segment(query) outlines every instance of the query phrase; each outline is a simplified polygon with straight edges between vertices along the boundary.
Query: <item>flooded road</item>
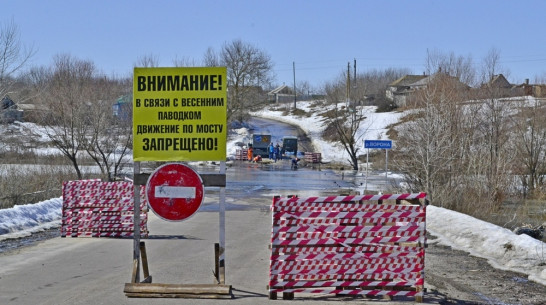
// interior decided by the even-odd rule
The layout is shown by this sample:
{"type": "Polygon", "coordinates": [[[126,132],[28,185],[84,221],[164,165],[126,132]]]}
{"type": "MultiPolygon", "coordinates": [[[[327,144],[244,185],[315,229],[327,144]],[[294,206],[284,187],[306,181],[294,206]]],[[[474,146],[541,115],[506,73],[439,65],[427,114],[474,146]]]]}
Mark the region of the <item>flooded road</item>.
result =
{"type": "Polygon", "coordinates": [[[284,123],[272,120],[256,117],[250,118],[249,125],[253,128],[249,130],[252,133],[267,134],[271,134],[273,143],[281,142],[282,137],[287,136],[298,136],[298,131],[297,127],[284,123]]]}
{"type": "MultiPolygon", "coordinates": [[[[369,172],[367,178],[365,172],[349,170],[333,169],[317,164],[308,164],[302,163],[297,171],[291,170],[289,160],[281,160],[275,163],[264,163],[260,164],[243,161],[234,161],[227,171],[227,180],[226,195],[235,197],[248,196],[267,197],[297,195],[301,197],[310,196],[319,196],[362,193],[369,191],[373,192],[384,191],[391,187],[391,183],[399,183],[391,178],[386,181],[384,172],[369,172]]],[[[271,134],[273,143],[280,142],[283,136],[298,136],[298,151],[316,151],[312,145],[311,141],[303,131],[296,126],[277,121],[255,117],[250,120],[251,133],[271,134]]]]}
{"type": "MultiPolygon", "coordinates": [[[[309,167],[300,167],[297,171],[291,170],[290,161],[286,159],[271,163],[254,163],[242,161],[234,162],[227,172],[227,184],[226,191],[227,195],[238,196],[282,196],[297,195],[301,197],[308,196],[320,196],[347,193],[355,186],[351,183],[345,180],[343,174],[329,169],[321,169],[318,165],[313,168],[309,167]]],[[[293,136],[298,137],[298,151],[304,151],[314,152],[315,150],[306,134],[296,126],[272,120],[254,117],[249,122],[251,128],[250,133],[270,134],[274,143],[282,143],[282,138],[286,136],[293,136]]]]}
{"type": "Polygon", "coordinates": [[[284,160],[269,164],[260,164],[245,162],[239,162],[228,169],[226,193],[235,196],[245,195],[250,196],[280,196],[297,195],[301,197],[308,196],[320,196],[336,194],[346,192],[354,186],[342,179],[340,175],[331,170],[323,170],[304,168],[300,168],[297,170],[290,170],[290,160],[284,160]]]}
{"type": "Polygon", "coordinates": [[[249,122],[250,126],[254,128],[250,130],[251,133],[266,134],[270,134],[272,137],[272,141],[274,144],[278,143],[282,145],[282,138],[286,136],[293,136],[298,138],[298,151],[305,152],[316,152],[316,149],[312,146],[311,140],[303,130],[297,126],[292,125],[277,121],[257,117],[253,117],[249,122]]]}
{"type": "MultiPolygon", "coordinates": [[[[275,196],[289,196],[296,195],[300,197],[358,194],[383,192],[399,182],[391,177],[386,181],[385,172],[369,172],[367,178],[365,172],[361,171],[334,169],[325,165],[313,164],[306,164],[302,160],[298,170],[291,170],[290,161],[286,159],[270,163],[257,163],[245,161],[233,161],[227,169],[227,182],[226,191],[227,201],[234,203],[244,201],[249,198],[266,198],[271,199],[275,196]]],[[[315,151],[310,140],[302,130],[295,126],[272,120],[260,118],[250,119],[251,133],[271,134],[273,143],[280,142],[283,136],[298,136],[298,151],[315,151]]],[[[217,190],[206,190],[211,196],[216,196],[217,190]]],[[[240,206],[228,204],[227,209],[241,208],[240,206]]],[[[208,170],[197,168],[197,171],[206,171],[208,170]]]]}

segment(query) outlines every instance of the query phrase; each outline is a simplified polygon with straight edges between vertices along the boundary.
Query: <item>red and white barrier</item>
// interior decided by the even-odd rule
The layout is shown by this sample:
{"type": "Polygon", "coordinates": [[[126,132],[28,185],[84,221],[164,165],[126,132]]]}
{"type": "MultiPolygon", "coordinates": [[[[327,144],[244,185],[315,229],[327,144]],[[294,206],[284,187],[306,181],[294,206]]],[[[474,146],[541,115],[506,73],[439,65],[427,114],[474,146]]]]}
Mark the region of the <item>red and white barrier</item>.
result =
{"type": "Polygon", "coordinates": [[[247,161],[248,159],[248,150],[246,149],[237,149],[236,152],[235,156],[235,160],[242,161],[247,161]]]}
{"type": "Polygon", "coordinates": [[[300,198],[296,197],[286,198],[274,197],[272,207],[272,224],[269,292],[271,298],[275,298],[278,292],[290,298],[296,293],[322,293],[346,295],[392,296],[411,296],[422,302],[424,279],[424,266],[426,235],[426,208],[424,204],[398,204],[403,200],[415,203],[426,197],[426,193],[406,194],[338,196],[300,198]],[[388,204],[383,201],[395,201],[388,204]]]}
{"type": "Polygon", "coordinates": [[[304,160],[309,163],[321,163],[322,159],[321,158],[321,153],[309,152],[305,152],[304,155],[304,160]]]}
{"type": "MultiPolygon", "coordinates": [[[[102,182],[98,180],[79,180],[63,182],[63,201],[62,216],[61,237],[132,237],[134,233],[134,187],[132,182],[102,182]]],[[[148,237],[147,220],[147,204],[144,187],[141,185],[140,192],[140,227],[141,237],[148,237]]]]}

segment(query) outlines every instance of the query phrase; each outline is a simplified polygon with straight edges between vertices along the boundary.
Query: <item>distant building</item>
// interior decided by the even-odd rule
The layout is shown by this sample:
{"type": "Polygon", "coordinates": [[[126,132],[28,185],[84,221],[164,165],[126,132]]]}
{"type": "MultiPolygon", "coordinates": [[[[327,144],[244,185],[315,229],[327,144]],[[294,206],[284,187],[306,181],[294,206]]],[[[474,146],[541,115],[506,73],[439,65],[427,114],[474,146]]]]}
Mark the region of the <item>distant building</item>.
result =
{"type": "Polygon", "coordinates": [[[410,94],[416,90],[416,86],[414,84],[422,80],[427,78],[429,76],[422,74],[424,75],[406,75],[394,81],[387,86],[386,93],[386,98],[392,102],[398,107],[404,107],[407,103],[407,99],[410,94]]]}
{"type": "Polygon", "coordinates": [[[289,87],[285,85],[283,85],[274,89],[267,94],[269,103],[270,102],[277,103],[282,103],[294,101],[294,91],[289,87]]]}
{"type": "Polygon", "coordinates": [[[511,97],[518,96],[522,96],[526,95],[524,87],[513,85],[507,80],[503,74],[499,74],[497,75],[493,75],[490,80],[486,83],[481,85],[480,89],[484,89],[490,93],[487,94],[492,95],[496,98],[511,97]]]}
{"type": "Polygon", "coordinates": [[[121,120],[131,120],[132,118],[132,101],[130,96],[129,95],[125,95],[120,97],[116,100],[112,106],[113,116],[121,120]]]}
{"type": "Polygon", "coordinates": [[[512,84],[507,80],[503,74],[494,75],[488,82],[483,84],[478,88],[471,88],[467,85],[459,81],[459,79],[440,72],[431,75],[406,75],[396,80],[388,85],[386,91],[386,98],[398,107],[404,107],[408,105],[409,98],[413,93],[426,88],[433,81],[438,80],[438,75],[443,77],[439,79],[443,82],[449,82],[449,86],[456,88],[460,91],[468,90],[473,91],[473,95],[477,98],[493,97],[498,98],[524,96],[531,96],[541,98],[546,97],[546,85],[542,84],[530,84],[527,78],[524,84],[516,85],[512,84]]]}
{"type": "Polygon", "coordinates": [[[518,85],[523,91],[525,96],[532,96],[538,98],[546,98],[546,85],[544,84],[529,84],[529,80],[527,79],[526,78],[526,82],[520,85],[518,85]]]}
{"type": "Polygon", "coordinates": [[[19,109],[18,108],[15,102],[7,95],[0,101],[1,106],[0,113],[0,123],[12,123],[16,121],[22,121],[22,119],[23,111],[19,109]]]}
{"type": "Polygon", "coordinates": [[[530,84],[527,78],[524,83],[520,84],[512,84],[505,78],[503,74],[499,74],[493,76],[490,81],[480,86],[480,89],[487,89],[491,91],[490,93],[499,98],[506,97],[528,96],[532,96],[538,98],[546,98],[546,84],[530,84]]]}
{"type": "Polygon", "coordinates": [[[507,89],[511,89],[513,86],[504,76],[503,74],[497,74],[499,75],[494,75],[491,79],[486,85],[491,87],[507,89]]]}
{"type": "Polygon", "coordinates": [[[45,107],[41,107],[35,104],[24,104],[20,103],[17,105],[18,109],[22,111],[22,120],[20,121],[28,122],[32,122],[36,123],[41,122],[46,115],[45,115],[47,112],[45,107]]]}
{"type": "Polygon", "coordinates": [[[470,89],[470,87],[462,82],[456,77],[451,76],[445,73],[440,72],[430,75],[407,75],[402,77],[388,85],[386,93],[386,97],[398,107],[404,107],[408,105],[409,97],[417,91],[426,89],[430,84],[439,82],[461,91],[461,92],[470,89]]]}

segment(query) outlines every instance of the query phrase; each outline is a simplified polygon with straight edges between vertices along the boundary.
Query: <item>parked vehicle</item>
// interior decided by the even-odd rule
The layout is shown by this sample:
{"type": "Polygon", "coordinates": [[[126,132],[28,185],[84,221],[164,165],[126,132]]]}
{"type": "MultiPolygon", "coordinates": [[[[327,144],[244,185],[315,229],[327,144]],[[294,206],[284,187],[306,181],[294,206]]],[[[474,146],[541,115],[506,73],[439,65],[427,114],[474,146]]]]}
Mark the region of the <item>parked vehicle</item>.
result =
{"type": "Polygon", "coordinates": [[[251,138],[251,143],[248,144],[252,146],[254,156],[259,155],[263,158],[268,158],[269,155],[268,148],[271,142],[271,135],[265,134],[253,134],[251,138]]]}
{"type": "Polygon", "coordinates": [[[298,147],[298,141],[297,137],[289,136],[284,136],[282,140],[282,152],[281,152],[284,157],[288,157],[292,156],[297,157],[298,147]]]}

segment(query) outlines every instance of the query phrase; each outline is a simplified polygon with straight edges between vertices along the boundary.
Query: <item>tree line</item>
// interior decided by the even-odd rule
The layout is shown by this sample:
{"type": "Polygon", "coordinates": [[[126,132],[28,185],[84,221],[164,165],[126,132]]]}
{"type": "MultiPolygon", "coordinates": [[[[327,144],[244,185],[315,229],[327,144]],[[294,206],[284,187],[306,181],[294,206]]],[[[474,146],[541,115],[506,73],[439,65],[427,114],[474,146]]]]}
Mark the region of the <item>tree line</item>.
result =
{"type": "Polygon", "coordinates": [[[431,71],[438,71],[425,88],[416,92],[410,99],[415,110],[410,121],[399,126],[397,140],[400,153],[396,158],[398,169],[404,173],[412,188],[426,191],[435,204],[465,212],[470,212],[479,208],[485,211],[494,211],[509,198],[541,198],[545,196],[546,158],[546,105],[544,99],[507,95],[504,89],[492,85],[489,81],[503,70],[499,65],[499,51],[492,49],[478,71],[471,69],[470,60],[451,61],[449,56],[431,55],[431,71]],[[461,88],[459,80],[479,74],[479,86],[461,88]]]}
{"type": "MultiPolygon", "coordinates": [[[[26,118],[43,126],[43,130],[32,132],[44,132],[49,141],[71,164],[78,179],[83,179],[82,165],[90,160],[101,169],[101,178],[111,180],[120,175],[127,162],[127,157],[132,147],[132,77],[119,77],[104,75],[91,60],[83,60],[68,54],[55,54],[51,65],[26,68],[26,65],[35,52],[33,48],[25,49],[18,37],[17,26],[13,22],[0,31],[0,52],[6,56],[0,58],[0,93],[2,97],[8,94],[20,104],[27,103],[35,106],[34,116],[26,118]]],[[[228,90],[227,115],[228,124],[236,121],[243,122],[249,119],[249,112],[263,105],[266,99],[262,88],[270,88],[273,79],[271,58],[267,53],[240,39],[225,43],[219,51],[209,48],[204,55],[201,66],[226,66],[228,90]]],[[[158,61],[154,55],[145,55],[135,61],[134,67],[158,67],[158,61]]],[[[173,66],[180,67],[196,64],[186,60],[173,60],[173,66]]]]}
{"type": "MultiPolygon", "coordinates": [[[[420,87],[407,96],[407,104],[402,110],[409,114],[398,124],[392,127],[389,135],[394,141],[395,147],[389,155],[393,165],[393,171],[402,173],[410,191],[425,191],[433,204],[475,215],[477,210],[483,212],[494,212],[508,199],[543,199],[546,193],[546,100],[518,94],[512,95],[504,88],[495,85],[490,81],[505,71],[499,64],[500,52],[492,48],[480,65],[475,65],[471,58],[438,51],[427,52],[426,85],[420,87]]],[[[386,85],[398,77],[408,73],[403,70],[356,74],[347,69],[339,78],[326,86],[326,102],[334,106],[327,119],[329,135],[342,144],[349,156],[349,162],[356,171],[362,162],[362,143],[368,127],[367,112],[366,102],[373,94],[376,104],[390,110],[395,107],[380,93],[385,91],[386,85]],[[378,89],[372,90],[373,80],[383,80],[378,89]]],[[[537,83],[545,83],[538,78],[537,83]]]]}

